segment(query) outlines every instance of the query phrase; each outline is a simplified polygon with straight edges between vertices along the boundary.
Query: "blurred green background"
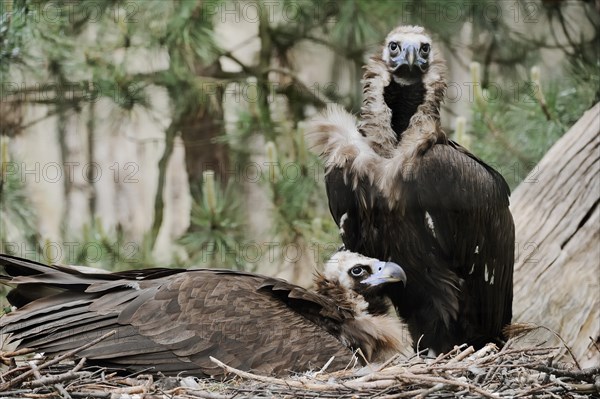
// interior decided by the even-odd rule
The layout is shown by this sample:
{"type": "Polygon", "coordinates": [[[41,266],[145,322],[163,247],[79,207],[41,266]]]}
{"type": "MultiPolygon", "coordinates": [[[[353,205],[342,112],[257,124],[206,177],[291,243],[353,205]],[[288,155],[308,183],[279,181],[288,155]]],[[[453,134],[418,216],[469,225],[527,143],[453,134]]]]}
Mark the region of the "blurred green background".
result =
{"type": "Polygon", "coordinates": [[[341,244],[327,207],[321,164],[303,143],[304,122],[330,102],[340,103],[353,112],[360,110],[362,66],[392,28],[401,24],[423,24],[443,50],[449,69],[449,88],[441,120],[448,134],[502,172],[512,189],[525,179],[535,179],[535,164],[560,136],[589,108],[600,99],[599,68],[599,9],[594,1],[256,1],[55,1],[1,0],[0,29],[0,136],[0,251],[42,261],[93,265],[112,270],[168,265],[236,268],[278,275],[306,285],[312,278],[312,269],[341,244]]]}

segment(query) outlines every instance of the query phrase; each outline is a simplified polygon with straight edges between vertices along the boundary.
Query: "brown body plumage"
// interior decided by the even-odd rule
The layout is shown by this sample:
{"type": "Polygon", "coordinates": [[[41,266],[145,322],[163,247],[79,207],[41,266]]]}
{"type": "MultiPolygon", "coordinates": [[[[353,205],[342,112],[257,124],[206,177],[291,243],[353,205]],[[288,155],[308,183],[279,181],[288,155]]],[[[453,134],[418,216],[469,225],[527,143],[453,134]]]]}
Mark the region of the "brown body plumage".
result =
{"type": "Polygon", "coordinates": [[[114,329],[115,335],[77,354],[92,363],[133,371],[146,370],[171,375],[183,373],[199,376],[219,376],[223,371],[209,360],[210,355],[233,367],[265,374],[278,374],[319,368],[335,357],[329,367],[339,369],[353,363],[355,349],[360,349],[367,361],[377,361],[402,348],[401,336],[402,326],[397,319],[386,314],[390,304],[380,296],[382,287],[405,279],[400,266],[344,252],[335,255],[316,280],[317,291],[313,292],[278,279],[242,272],[223,270],[205,270],[151,269],[116,273],[83,273],[70,267],[50,266],[0,254],[0,265],[4,267],[6,283],[15,287],[8,295],[9,301],[19,309],[0,318],[1,333],[11,333],[9,341],[20,341],[19,347],[30,347],[49,354],[60,354],[78,347],[114,329]],[[366,283],[384,271],[394,272],[382,280],[366,283]],[[351,271],[366,270],[362,276],[353,278],[351,271]],[[372,298],[374,308],[370,310],[365,298],[372,298]]]}
{"type": "Polygon", "coordinates": [[[512,278],[514,258],[514,225],[508,206],[509,187],[500,174],[458,144],[448,139],[441,127],[440,106],[446,87],[444,61],[422,27],[401,26],[389,34],[382,49],[369,60],[363,79],[364,93],[363,105],[359,120],[338,106],[331,106],[324,115],[316,119],[307,132],[307,138],[326,165],[326,184],[331,212],[339,227],[346,249],[402,264],[408,275],[408,285],[391,296],[399,313],[407,322],[415,343],[421,338],[421,348],[428,347],[436,352],[446,351],[465,341],[478,347],[490,341],[502,342],[502,327],[510,322],[512,313],[512,278]]]}

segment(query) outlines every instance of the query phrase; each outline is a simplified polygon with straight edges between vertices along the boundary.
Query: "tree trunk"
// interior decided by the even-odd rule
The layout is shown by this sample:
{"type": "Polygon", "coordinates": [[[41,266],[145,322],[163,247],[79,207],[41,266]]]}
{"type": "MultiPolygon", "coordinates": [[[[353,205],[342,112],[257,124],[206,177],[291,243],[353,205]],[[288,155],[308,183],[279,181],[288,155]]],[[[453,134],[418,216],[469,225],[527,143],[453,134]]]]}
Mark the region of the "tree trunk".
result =
{"type": "MultiPolygon", "coordinates": [[[[226,183],[228,177],[229,163],[229,149],[227,143],[216,141],[224,132],[223,123],[223,88],[216,83],[214,90],[210,90],[215,98],[210,98],[206,93],[205,103],[192,102],[188,110],[181,118],[180,127],[182,137],[185,147],[185,161],[189,184],[193,189],[191,193],[195,194],[200,185],[203,171],[214,170],[218,181],[226,183]]],[[[209,66],[200,65],[196,67],[196,76],[214,76],[220,74],[221,70],[218,60],[209,66]]]]}
{"type": "MultiPolygon", "coordinates": [[[[582,367],[600,364],[600,248],[600,213],[598,207],[600,196],[600,150],[600,102],[584,114],[579,120],[548,152],[524,182],[519,185],[512,195],[511,208],[516,226],[516,243],[514,285],[513,322],[535,323],[555,331],[563,338],[582,367]]],[[[566,348],[561,354],[567,354],[566,348]]],[[[565,360],[572,360],[566,355],[565,360]]]]}

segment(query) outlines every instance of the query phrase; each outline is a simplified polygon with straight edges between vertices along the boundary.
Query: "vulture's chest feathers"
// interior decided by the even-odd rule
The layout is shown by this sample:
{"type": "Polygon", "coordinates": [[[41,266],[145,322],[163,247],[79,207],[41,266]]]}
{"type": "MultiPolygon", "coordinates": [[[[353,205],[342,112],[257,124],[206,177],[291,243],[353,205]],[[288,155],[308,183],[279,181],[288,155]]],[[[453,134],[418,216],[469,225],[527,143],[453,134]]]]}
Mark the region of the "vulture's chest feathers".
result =
{"type": "Polygon", "coordinates": [[[393,80],[384,90],[384,100],[392,113],[391,125],[399,140],[402,132],[408,127],[410,119],[415,113],[419,105],[423,103],[425,95],[425,88],[424,83],[420,82],[407,86],[401,86],[393,80]]]}

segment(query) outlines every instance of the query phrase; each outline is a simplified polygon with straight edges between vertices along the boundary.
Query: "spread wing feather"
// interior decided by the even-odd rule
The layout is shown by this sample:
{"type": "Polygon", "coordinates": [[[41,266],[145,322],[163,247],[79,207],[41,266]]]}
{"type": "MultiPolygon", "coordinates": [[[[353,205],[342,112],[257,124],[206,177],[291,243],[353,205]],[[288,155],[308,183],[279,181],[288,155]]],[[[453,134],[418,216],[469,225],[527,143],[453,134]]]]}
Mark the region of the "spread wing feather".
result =
{"type": "Polygon", "coordinates": [[[23,339],[19,346],[37,348],[50,354],[63,352],[76,348],[109,331],[116,330],[114,335],[79,354],[102,364],[135,370],[151,367],[166,374],[176,374],[184,370],[196,375],[220,375],[223,371],[210,362],[207,356],[212,356],[234,367],[266,373],[280,373],[322,366],[334,355],[334,367],[345,367],[352,357],[352,352],[333,336],[336,324],[350,316],[326,298],[280,280],[244,273],[203,270],[185,270],[158,269],[145,272],[87,275],[65,267],[47,266],[2,255],[0,261],[9,275],[16,276],[24,283],[13,290],[15,299],[26,303],[23,308],[0,318],[1,331],[13,333],[11,340],[23,339]],[[31,287],[50,288],[58,292],[48,298],[22,294],[24,290],[31,287]]]}

